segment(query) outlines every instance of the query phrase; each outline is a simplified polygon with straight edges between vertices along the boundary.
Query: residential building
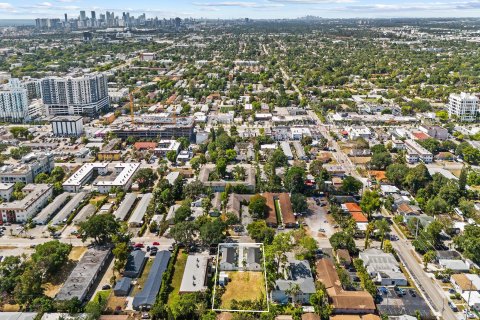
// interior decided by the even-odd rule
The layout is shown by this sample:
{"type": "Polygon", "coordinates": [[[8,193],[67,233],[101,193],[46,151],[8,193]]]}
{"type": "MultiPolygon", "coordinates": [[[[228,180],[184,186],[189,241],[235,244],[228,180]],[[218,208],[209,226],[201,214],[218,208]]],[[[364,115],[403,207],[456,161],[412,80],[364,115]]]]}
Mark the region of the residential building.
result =
{"type": "Polygon", "coordinates": [[[480,105],[479,100],[477,96],[463,92],[459,94],[450,94],[449,98],[449,102],[447,104],[448,113],[450,117],[455,116],[461,121],[470,122],[475,121],[479,112],[480,105]]]}
{"type": "Polygon", "coordinates": [[[431,137],[440,140],[446,140],[450,137],[449,136],[448,130],[444,128],[439,126],[435,126],[421,125],[419,128],[419,130],[427,134],[431,137]]]}
{"type": "MultiPolygon", "coordinates": [[[[141,165],[138,163],[117,163],[114,168],[115,178],[113,179],[96,181],[94,185],[100,193],[109,193],[112,188],[117,187],[128,191],[133,181],[133,177],[141,165]]],[[[79,192],[86,183],[93,177],[94,171],[96,171],[101,175],[108,175],[108,163],[96,163],[86,163],[63,183],[63,190],[70,192],[79,192]]]]}
{"type": "Polygon", "coordinates": [[[0,91],[0,121],[5,122],[25,122],[29,120],[28,107],[29,106],[28,101],[27,90],[23,87],[18,79],[12,78],[0,91]]]}
{"type": "Polygon", "coordinates": [[[143,269],[146,262],[146,253],[142,250],[135,250],[130,253],[127,259],[124,270],[123,274],[125,277],[134,278],[138,278],[141,273],[143,269]]]}
{"type": "Polygon", "coordinates": [[[431,163],[433,160],[433,154],[417,143],[416,141],[412,140],[407,140],[405,141],[406,151],[407,149],[406,158],[407,162],[411,164],[421,161],[425,163],[431,163]]]}
{"type": "Polygon", "coordinates": [[[23,199],[10,202],[5,202],[0,204],[0,217],[2,222],[19,223],[24,222],[31,218],[41,210],[48,202],[53,193],[53,186],[49,184],[27,184],[21,191],[26,195],[23,199]]]}
{"type": "Polygon", "coordinates": [[[132,302],[134,310],[150,310],[155,303],[159,291],[161,286],[162,281],[162,277],[168,266],[168,263],[171,257],[171,252],[164,250],[158,252],[151,267],[146,281],[144,285],[142,290],[134,297],[132,302]]]}
{"type": "Polygon", "coordinates": [[[11,201],[10,200],[12,193],[13,195],[14,187],[15,183],[0,183],[0,198],[5,202],[11,201]]]}
{"type": "Polygon", "coordinates": [[[334,314],[365,314],[374,313],[376,308],[372,296],[366,291],[347,291],[342,288],[340,280],[334,265],[332,261],[324,258],[317,261],[316,266],[316,273],[317,281],[324,285],[332,305],[334,314]]]}
{"type": "Polygon", "coordinates": [[[275,281],[274,287],[271,293],[271,300],[277,303],[286,304],[291,302],[301,304],[310,304],[310,296],[316,292],[315,282],[311,271],[309,262],[306,260],[298,260],[288,257],[288,261],[286,262],[284,279],[279,279],[275,281]],[[288,293],[294,286],[298,286],[298,291],[292,298],[288,293]]]}
{"type": "Polygon", "coordinates": [[[107,267],[111,251],[105,248],[98,247],[87,250],[75,267],[54,299],[60,301],[65,301],[77,298],[80,302],[84,302],[97,279],[98,276],[101,275],[105,267],[107,267]]]}
{"type": "Polygon", "coordinates": [[[200,292],[204,292],[207,288],[208,275],[209,271],[209,264],[211,259],[209,255],[203,254],[196,254],[192,255],[189,255],[187,259],[179,291],[180,294],[200,292]]]}
{"type": "Polygon", "coordinates": [[[54,215],[58,213],[61,208],[63,208],[72,194],[65,192],[64,192],[53,199],[47,206],[42,209],[38,215],[37,214],[33,220],[33,222],[37,225],[45,225],[54,215]]]}
{"type": "Polygon", "coordinates": [[[379,249],[372,248],[359,253],[359,258],[362,259],[367,271],[374,281],[383,285],[390,286],[395,285],[400,286],[404,286],[408,284],[406,277],[402,272],[396,259],[391,253],[386,253],[379,249]]]}
{"type": "Polygon", "coordinates": [[[177,154],[179,153],[180,149],[180,142],[179,142],[175,140],[160,140],[157,145],[154,149],[154,153],[159,156],[164,157],[165,157],[168,152],[173,151],[177,154]]]}
{"type": "Polygon", "coordinates": [[[143,194],[137,205],[130,218],[128,221],[128,225],[134,227],[140,227],[143,223],[143,219],[145,215],[147,209],[153,197],[153,193],[146,193],[148,194],[143,194]]]}
{"type": "Polygon", "coordinates": [[[345,130],[347,133],[350,140],[355,140],[359,138],[370,139],[372,136],[372,132],[369,127],[363,126],[353,126],[349,127],[346,127],[345,130]]]}
{"type": "Polygon", "coordinates": [[[293,154],[290,146],[288,141],[282,141],[281,143],[280,141],[280,146],[283,152],[287,158],[289,160],[293,160],[293,154]]]}
{"type": "Polygon", "coordinates": [[[450,278],[450,280],[455,289],[458,293],[463,294],[464,292],[473,291],[480,291],[480,276],[476,274],[469,274],[461,273],[459,274],[453,274],[450,278]]]}
{"type": "Polygon", "coordinates": [[[282,225],[288,228],[295,228],[297,225],[291,202],[290,197],[288,193],[270,193],[268,192],[261,195],[266,198],[266,211],[265,216],[267,225],[274,227],[278,225],[282,225]],[[277,206],[275,204],[277,201],[279,210],[278,215],[281,219],[281,221],[277,221],[277,206]]]}
{"type": "Polygon", "coordinates": [[[93,73],[84,76],[76,77],[69,76],[65,77],[48,77],[41,80],[41,87],[43,103],[45,104],[49,115],[83,115],[91,117],[96,116],[101,110],[109,107],[109,102],[107,80],[107,76],[100,73],[93,73]]]}
{"type": "MultiPolygon", "coordinates": [[[[204,164],[200,170],[199,177],[199,181],[203,183],[206,187],[210,187],[213,192],[223,192],[227,184],[231,185],[233,187],[241,185],[245,186],[245,188],[251,191],[254,191],[256,183],[255,176],[255,169],[253,165],[247,164],[239,164],[238,166],[244,167],[246,172],[246,176],[245,180],[241,181],[228,181],[221,179],[214,181],[210,181],[209,177],[212,172],[216,170],[216,166],[213,164],[204,164]]],[[[227,165],[227,171],[231,172],[235,166],[233,165],[227,165]]]]}
{"type": "Polygon", "coordinates": [[[114,295],[118,297],[119,296],[128,296],[129,293],[132,285],[132,279],[128,277],[123,277],[116,283],[113,289],[114,295]]]}
{"type": "Polygon", "coordinates": [[[52,127],[53,134],[56,136],[64,136],[77,137],[82,135],[83,131],[83,118],[80,116],[57,116],[50,120],[52,127]]]}

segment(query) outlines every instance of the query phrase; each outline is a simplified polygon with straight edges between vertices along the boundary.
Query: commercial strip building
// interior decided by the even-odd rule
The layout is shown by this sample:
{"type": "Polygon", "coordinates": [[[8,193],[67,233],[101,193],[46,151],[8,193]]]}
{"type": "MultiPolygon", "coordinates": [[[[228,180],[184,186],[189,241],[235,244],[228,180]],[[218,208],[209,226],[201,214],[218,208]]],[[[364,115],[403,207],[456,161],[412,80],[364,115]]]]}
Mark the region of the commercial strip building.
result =
{"type": "Polygon", "coordinates": [[[109,259],[111,253],[110,248],[102,248],[98,247],[96,248],[92,248],[85,252],[85,253],[73,270],[56,296],[54,300],[61,301],[65,301],[77,298],[80,302],[84,302],[87,298],[90,291],[98,276],[102,274],[103,269],[108,265],[107,262],[109,259]]]}
{"type": "Polygon", "coordinates": [[[366,291],[347,291],[342,288],[340,280],[334,265],[330,260],[324,258],[317,261],[316,266],[316,273],[317,281],[322,283],[325,287],[328,295],[333,307],[333,313],[340,314],[365,314],[374,313],[376,308],[372,296],[366,291]]]}
{"type": "Polygon", "coordinates": [[[29,121],[28,106],[28,99],[27,90],[23,87],[18,79],[13,78],[9,80],[8,84],[3,86],[0,90],[0,121],[5,122],[13,122],[17,123],[29,121]]]}
{"type": "Polygon", "coordinates": [[[171,252],[164,250],[158,252],[151,267],[148,277],[145,283],[143,289],[134,297],[132,305],[135,310],[149,310],[154,304],[159,291],[161,286],[163,273],[166,271],[169,261],[171,257],[171,252]]]}
{"type": "Polygon", "coordinates": [[[450,94],[449,99],[447,106],[448,113],[450,117],[454,116],[458,118],[460,121],[471,122],[476,120],[480,112],[480,104],[478,96],[469,94],[464,92],[459,93],[461,94],[450,94]]]}
{"type": "Polygon", "coordinates": [[[46,105],[48,115],[85,115],[91,117],[98,115],[99,111],[109,107],[109,102],[107,80],[107,76],[100,73],[92,73],[92,74],[76,77],[69,76],[65,77],[48,77],[40,80],[41,91],[43,103],[46,105]]]}
{"type": "Polygon", "coordinates": [[[23,157],[20,164],[15,166],[11,165],[7,165],[0,167],[0,183],[12,183],[21,182],[26,184],[33,183],[36,176],[41,173],[49,173],[53,170],[54,166],[54,156],[49,153],[35,153],[31,153],[23,157]]]}
{"type": "Polygon", "coordinates": [[[77,137],[82,135],[83,131],[83,118],[80,116],[57,116],[50,120],[52,127],[53,134],[56,136],[68,136],[77,137]]]}
{"type": "Polygon", "coordinates": [[[166,121],[161,121],[157,123],[150,123],[144,124],[139,121],[135,120],[136,124],[126,123],[112,130],[117,137],[124,140],[131,136],[137,139],[145,139],[149,138],[160,139],[176,139],[181,137],[185,137],[193,141],[194,139],[194,119],[189,117],[185,118],[180,118],[174,119],[171,117],[166,121]]]}
{"type": "MultiPolygon", "coordinates": [[[[135,174],[140,167],[140,163],[119,163],[114,166],[114,171],[116,175],[115,179],[111,181],[103,180],[95,182],[94,185],[100,193],[109,193],[112,188],[117,187],[126,191],[130,188],[135,174]]],[[[108,172],[108,163],[86,163],[63,183],[64,190],[70,192],[79,192],[86,183],[91,180],[95,170],[100,175],[106,175],[108,172]]]]}
{"type": "Polygon", "coordinates": [[[26,194],[23,199],[10,202],[5,202],[0,204],[0,211],[1,221],[13,223],[18,222],[24,222],[39,212],[48,202],[53,193],[53,186],[49,184],[27,184],[21,191],[26,194]]]}

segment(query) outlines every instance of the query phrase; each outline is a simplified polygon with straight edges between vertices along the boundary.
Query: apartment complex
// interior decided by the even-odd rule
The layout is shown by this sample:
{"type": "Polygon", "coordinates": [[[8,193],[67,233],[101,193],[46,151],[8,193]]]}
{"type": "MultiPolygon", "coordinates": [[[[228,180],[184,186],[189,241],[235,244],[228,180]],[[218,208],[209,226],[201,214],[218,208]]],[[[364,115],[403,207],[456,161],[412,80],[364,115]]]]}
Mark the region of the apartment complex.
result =
{"type": "MultiPolygon", "coordinates": [[[[120,163],[114,166],[114,177],[98,180],[93,183],[100,193],[109,193],[112,188],[117,187],[128,191],[133,181],[133,177],[141,165],[138,163],[120,163]]],[[[95,171],[100,175],[105,176],[108,174],[108,163],[85,163],[81,168],[66,180],[63,184],[63,189],[68,192],[79,192],[88,181],[92,179],[95,171]]]]}
{"type": "Polygon", "coordinates": [[[421,161],[425,163],[431,163],[433,160],[433,154],[417,143],[416,141],[412,140],[406,140],[405,143],[407,153],[406,154],[406,159],[408,163],[413,164],[418,162],[421,161]]]}
{"type": "Polygon", "coordinates": [[[20,164],[16,166],[10,165],[6,165],[0,168],[0,183],[12,183],[21,182],[27,184],[32,183],[37,175],[41,173],[49,173],[54,167],[54,158],[52,154],[48,153],[35,153],[31,153],[23,157],[20,164]]]}
{"type": "Polygon", "coordinates": [[[36,214],[48,203],[48,199],[52,196],[53,188],[51,184],[29,184],[24,187],[22,191],[25,195],[23,199],[10,202],[5,202],[0,205],[0,216],[2,222],[18,223],[27,221],[30,218],[36,214]]]}
{"type": "Polygon", "coordinates": [[[107,76],[99,72],[79,77],[49,77],[45,78],[40,81],[41,87],[41,91],[43,102],[47,108],[47,114],[52,115],[79,115],[94,116],[98,114],[100,110],[109,107],[109,103],[107,81],[107,76]]]}
{"type": "Polygon", "coordinates": [[[455,116],[461,121],[470,122],[475,121],[479,113],[480,106],[479,99],[477,96],[462,92],[463,93],[457,94],[451,94],[449,97],[449,101],[447,105],[449,117],[455,116]]]}
{"type": "Polygon", "coordinates": [[[0,91],[0,120],[4,122],[14,122],[18,123],[21,122],[28,121],[28,99],[27,90],[23,87],[18,79],[14,78],[10,79],[8,84],[3,87],[0,91]]]}

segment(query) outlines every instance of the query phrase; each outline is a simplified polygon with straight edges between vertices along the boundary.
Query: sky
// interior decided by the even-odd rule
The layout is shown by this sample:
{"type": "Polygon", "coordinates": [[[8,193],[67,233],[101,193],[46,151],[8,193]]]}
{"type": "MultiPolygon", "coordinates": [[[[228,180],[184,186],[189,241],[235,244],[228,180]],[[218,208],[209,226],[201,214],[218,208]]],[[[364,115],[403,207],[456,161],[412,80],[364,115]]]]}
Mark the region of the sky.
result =
{"type": "Polygon", "coordinates": [[[480,17],[480,0],[317,0],[155,0],[46,0],[0,0],[0,19],[32,19],[41,17],[48,18],[63,18],[63,14],[67,13],[71,19],[78,17],[80,10],[86,10],[88,17],[90,11],[95,10],[99,14],[106,11],[114,11],[116,16],[125,10],[136,16],[145,12],[148,17],[171,18],[175,17],[212,18],[226,19],[237,18],[267,19],[272,18],[296,18],[310,15],[328,18],[355,18],[359,17],[372,18],[417,17],[480,17]]]}

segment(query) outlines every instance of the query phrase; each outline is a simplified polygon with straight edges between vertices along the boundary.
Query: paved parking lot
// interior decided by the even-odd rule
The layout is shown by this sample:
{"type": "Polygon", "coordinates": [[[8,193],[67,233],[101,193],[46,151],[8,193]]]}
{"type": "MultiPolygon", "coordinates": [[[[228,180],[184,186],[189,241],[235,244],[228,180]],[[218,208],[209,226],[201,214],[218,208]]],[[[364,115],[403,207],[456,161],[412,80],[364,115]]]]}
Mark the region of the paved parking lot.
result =
{"type": "Polygon", "coordinates": [[[304,219],[311,234],[315,238],[329,238],[337,231],[333,227],[335,223],[330,215],[327,214],[327,206],[321,206],[317,205],[313,198],[308,198],[309,213],[304,219]],[[320,227],[326,231],[324,232],[319,232],[320,227]]]}
{"type": "Polygon", "coordinates": [[[435,318],[431,313],[430,309],[419,293],[415,289],[415,298],[409,291],[409,289],[406,289],[406,293],[404,296],[400,297],[394,292],[393,288],[387,288],[388,293],[382,293],[380,297],[381,297],[381,302],[377,303],[377,307],[380,313],[390,316],[408,314],[406,315],[416,316],[418,311],[423,319],[433,319],[435,318]]]}

